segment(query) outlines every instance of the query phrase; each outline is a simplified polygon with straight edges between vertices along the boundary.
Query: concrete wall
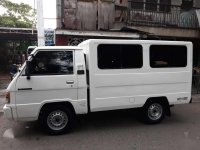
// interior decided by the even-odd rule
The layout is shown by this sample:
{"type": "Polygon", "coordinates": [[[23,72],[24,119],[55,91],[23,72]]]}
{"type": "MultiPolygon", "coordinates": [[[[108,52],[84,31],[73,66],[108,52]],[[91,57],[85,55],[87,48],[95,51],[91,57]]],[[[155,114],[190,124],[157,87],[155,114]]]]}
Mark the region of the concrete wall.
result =
{"type": "Polygon", "coordinates": [[[182,3],[182,0],[171,0],[171,5],[179,5],[179,7],[182,3]]]}
{"type": "Polygon", "coordinates": [[[200,8],[200,0],[193,0],[193,7],[197,7],[200,8]]]}
{"type": "Polygon", "coordinates": [[[174,37],[181,38],[197,38],[197,40],[200,36],[200,32],[196,30],[189,29],[175,28],[168,28],[156,27],[140,26],[129,26],[129,28],[133,28],[131,29],[142,31],[148,33],[152,35],[155,35],[163,37],[172,37],[176,38],[174,37]]]}
{"type": "MultiPolygon", "coordinates": [[[[182,0],[171,0],[171,5],[177,5],[181,6],[182,2],[182,0]]],[[[200,9],[200,0],[193,0],[193,7],[199,7],[200,9]]]]}
{"type": "Polygon", "coordinates": [[[57,0],[56,3],[56,8],[57,22],[57,27],[60,28],[61,28],[61,0],[57,0]]]}
{"type": "Polygon", "coordinates": [[[115,20],[123,22],[125,22],[127,18],[127,8],[128,0],[115,0],[117,1],[109,0],[57,0],[57,27],[60,28],[70,29],[77,30],[93,30],[106,29],[104,30],[112,29],[114,24],[115,20]]]}
{"type": "MultiPolygon", "coordinates": [[[[181,6],[182,2],[182,0],[171,0],[171,5],[177,5],[181,6]]],[[[193,0],[193,7],[199,7],[200,9],[200,0],[193,0]]]]}
{"type": "Polygon", "coordinates": [[[99,0],[98,1],[98,27],[96,28],[101,29],[111,29],[113,25],[115,14],[115,5],[112,0],[108,0],[104,2],[105,1],[99,0]]]}

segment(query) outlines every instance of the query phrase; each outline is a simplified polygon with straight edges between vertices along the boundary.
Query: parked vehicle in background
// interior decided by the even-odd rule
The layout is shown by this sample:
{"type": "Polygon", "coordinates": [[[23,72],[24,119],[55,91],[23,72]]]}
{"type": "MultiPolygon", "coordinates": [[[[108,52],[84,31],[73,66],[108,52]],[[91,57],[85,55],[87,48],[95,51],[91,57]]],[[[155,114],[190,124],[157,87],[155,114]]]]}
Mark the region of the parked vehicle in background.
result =
{"type": "Polygon", "coordinates": [[[10,68],[10,79],[12,80],[15,75],[17,72],[19,68],[20,67],[16,64],[12,64],[10,68]]]}
{"type": "Polygon", "coordinates": [[[168,41],[132,40],[106,40],[98,39],[96,40],[88,40],[83,42],[77,46],[59,46],[39,47],[35,48],[31,55],[20,71],[11,82],[7,89],[7,103],[4,107],[4,111],[6,118],[18,121],[30,121],[39,120],[46,131],[51,134],[62,134],[69,131],[73,126],[73,122],[77,114],[87,114],[91,112],[136,108],[141,108],[141,113],[145,122],[152,124],[161,122],[166,115],[170,115],[170,105],[189,103],[191,99],[192,67],[192,42],[168,41]]]}

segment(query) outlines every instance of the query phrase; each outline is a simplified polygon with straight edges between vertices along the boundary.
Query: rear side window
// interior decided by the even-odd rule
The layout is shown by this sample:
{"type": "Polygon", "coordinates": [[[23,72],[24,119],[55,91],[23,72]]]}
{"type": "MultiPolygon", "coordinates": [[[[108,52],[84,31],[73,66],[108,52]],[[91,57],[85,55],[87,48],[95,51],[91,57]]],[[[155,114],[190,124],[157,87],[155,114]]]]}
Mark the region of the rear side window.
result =
{"type": "Polygon", "coordinates": [[[33,59],[31,63],[31,75],[44,75],[69,74],[73,74],[73,51],[41,51],[36,54],[36,55],[33,59]]]}
{"type": "Polygon", "coordinates": [[[142,46],[140,45],[132,45],[110,44],[100,44],[97,49],[98,61],[98,67],[101,69],[122,69],[137,68],[141,68],[143,65],[142,46]]]}
{"type": "Polygon", "coordinates": [[[150,66],[153,68],[165,68],[182,67],[186,67],[187,65],[187,47],[185,46],[166,45],[165,45],[151,45],[150,48],[150,66]]]}

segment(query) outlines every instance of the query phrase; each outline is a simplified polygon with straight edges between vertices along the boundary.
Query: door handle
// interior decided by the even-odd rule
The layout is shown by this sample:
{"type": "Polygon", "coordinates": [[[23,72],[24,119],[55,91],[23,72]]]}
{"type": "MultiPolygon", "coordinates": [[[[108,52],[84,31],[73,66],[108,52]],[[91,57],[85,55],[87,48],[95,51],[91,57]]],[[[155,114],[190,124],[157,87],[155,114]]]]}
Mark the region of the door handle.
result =
{"type": "Polygon", "coordinates": [[[66,81],[66,84],[74,84],[74,81],[66,81]]]}
{"type": "Polygon", "coordinates": [[[32,88],[18,88],[19,92],[21,90],[25,91],[23,90],[32,90],[32,88]]]}

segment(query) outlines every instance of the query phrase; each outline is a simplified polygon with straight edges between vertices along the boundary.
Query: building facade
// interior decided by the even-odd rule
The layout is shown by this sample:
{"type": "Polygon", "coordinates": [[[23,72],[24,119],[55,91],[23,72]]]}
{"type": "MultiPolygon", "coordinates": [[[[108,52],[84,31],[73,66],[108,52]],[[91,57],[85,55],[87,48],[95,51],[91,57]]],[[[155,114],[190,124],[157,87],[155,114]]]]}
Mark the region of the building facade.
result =
{"type": "MultiPolygon", "coordinates": [[[[94,35],[96,30],[98,34],[102,34],[97,31],[112,32],[113,35],[116,32],[137,33],[145,37],[149,35],[157,36],[161,37],[186,38],[199,38],[199,26],[200,14],[199,10],[200,6],[200,0],[57,0],[57,30],[56,34],[58,35],[62,33],[65,35],[70,34],[70,35],[77,31],[88,31],[90,36],[91,31],[94,35]],[[70,33],[66,32],[69,31],[70,33]]],[[[82,34],[79,35],[82,37],[82,34]]]]}

